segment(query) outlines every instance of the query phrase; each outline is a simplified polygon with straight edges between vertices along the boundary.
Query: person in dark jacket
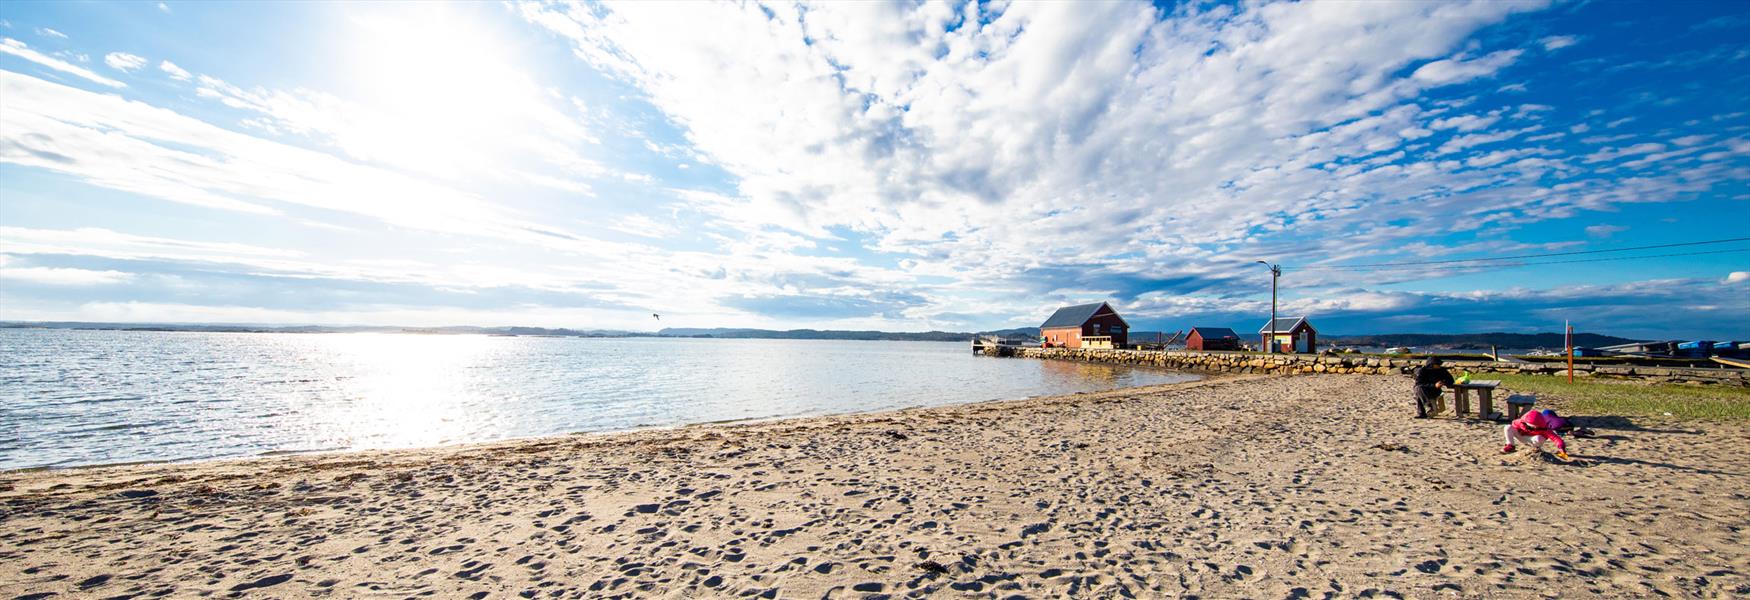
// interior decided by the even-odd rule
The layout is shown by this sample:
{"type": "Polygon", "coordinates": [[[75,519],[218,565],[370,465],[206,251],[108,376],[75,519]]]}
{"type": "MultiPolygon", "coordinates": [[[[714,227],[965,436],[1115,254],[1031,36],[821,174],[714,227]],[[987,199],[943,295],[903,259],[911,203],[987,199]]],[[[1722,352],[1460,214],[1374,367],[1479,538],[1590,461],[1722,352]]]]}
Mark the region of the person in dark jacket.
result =
{"type": "Polygon", "coordinates": [[[1414,392],[1417,410],[1416,418],[1428,418],[1430,410],[1435,410],[1442,388],[1452,388],[1455,384],[1452,374],[1442,366],[1442,361],[1437,357],[1430,356],[1423,365],[1414,372],[1414,392]]]}

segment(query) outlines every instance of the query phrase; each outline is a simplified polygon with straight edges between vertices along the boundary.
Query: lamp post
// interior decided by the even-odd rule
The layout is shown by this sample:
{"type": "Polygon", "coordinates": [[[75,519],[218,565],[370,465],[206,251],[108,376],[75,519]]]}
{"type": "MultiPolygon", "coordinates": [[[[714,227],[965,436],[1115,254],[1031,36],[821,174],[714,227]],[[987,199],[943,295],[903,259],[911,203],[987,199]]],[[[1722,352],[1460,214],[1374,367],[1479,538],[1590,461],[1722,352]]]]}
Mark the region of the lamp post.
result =
{"type": "Polygon", "coordinates": [[[1277,305],[1277,281],[1281,273],[1280,265],[1270,263],[1264,260],[1258,260],[1254,262],[1267,265],[1272,273],[1272,282],[1271,291],[1272,295],[1270,319],[1267,328],[1269,332],[1269,336],[1265,342],[1266,353],[1274,353],[1276,333],[1274,326],[1276,321],[1277,305]]]}

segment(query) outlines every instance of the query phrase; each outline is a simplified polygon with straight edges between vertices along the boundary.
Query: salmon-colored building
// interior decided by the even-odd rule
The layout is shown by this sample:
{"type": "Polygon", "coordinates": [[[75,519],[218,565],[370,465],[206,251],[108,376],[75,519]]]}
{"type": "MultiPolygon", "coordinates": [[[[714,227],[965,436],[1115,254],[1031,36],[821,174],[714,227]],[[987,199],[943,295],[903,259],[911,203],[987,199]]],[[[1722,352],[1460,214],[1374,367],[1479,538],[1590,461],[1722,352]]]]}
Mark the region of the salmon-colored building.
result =
{"type": "Polygon", "coordinates": [[[1079,348],[1121,348],[1128,344],[1128,324],[1105,302],[1059,308],[1040,328],[1044,342],[1054,347],[1079,348]]]}

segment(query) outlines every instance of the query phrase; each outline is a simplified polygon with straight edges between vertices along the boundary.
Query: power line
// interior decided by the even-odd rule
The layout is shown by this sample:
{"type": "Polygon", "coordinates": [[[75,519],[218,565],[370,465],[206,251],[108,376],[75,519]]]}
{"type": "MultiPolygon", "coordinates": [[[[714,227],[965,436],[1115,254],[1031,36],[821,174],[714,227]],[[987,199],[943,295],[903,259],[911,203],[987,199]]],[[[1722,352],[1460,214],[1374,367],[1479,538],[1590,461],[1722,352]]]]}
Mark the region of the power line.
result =
{"type": "MultiPolygon", "coordinates": [[[[1718,244],[1745,241],[1750,241],[1750,237],[1653,245],[1621,248],[1520,255],[1515,256],[1404,262],[1339,265],[1318,265],[1292,268],[1299,271],[1313,270],[1370,269],[1384,267],[1402,267],[1513,260],[1606,253],[1718,244]]],[[[1528,263],[1532,264],[1560,264],[1558,263],[1528,263]]],[[[1660,256],[1682,256],[1682,254],[1660,256]]],[[[1650,258],[1658,256],[1646,256],[1650,258]]]]}
{"type": "MultiPolygon", "coordinates": [[[[1721,250],[1622,257],[1616,257],[1518,263],[1467,265],[1459,265],[1452,268],[1463,269],[1512,268],[1524,266],[1601,262],[1690,256],[1750,252],[1750,248],[1721,250]]],[[[1364,270],[1385,270],[1420,269],[1427,264],[1405,264],[1401,265],[1376,265],[1364,270]]],[[[1307,267],[1298,270],[1309,270],[1307,267]]]]}

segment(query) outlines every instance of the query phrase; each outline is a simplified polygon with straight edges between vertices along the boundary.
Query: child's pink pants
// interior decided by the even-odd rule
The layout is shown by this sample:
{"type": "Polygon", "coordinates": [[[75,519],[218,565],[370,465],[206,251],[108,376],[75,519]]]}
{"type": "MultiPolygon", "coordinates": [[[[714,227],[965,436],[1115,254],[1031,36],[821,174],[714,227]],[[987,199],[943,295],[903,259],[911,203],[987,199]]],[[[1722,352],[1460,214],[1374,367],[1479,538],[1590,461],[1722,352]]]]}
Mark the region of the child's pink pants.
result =
{"type": "Polygon", "coordinates": [[[1508,445],[1517,446],[1521,444],[1528,444],[1534,449],[1539,448],[1547,440],[1543,437],[1539,436],[1521,434],[1515,430],[1513,426],[1509,424],[1503,427],[1505,442],[1508,445]]]}

